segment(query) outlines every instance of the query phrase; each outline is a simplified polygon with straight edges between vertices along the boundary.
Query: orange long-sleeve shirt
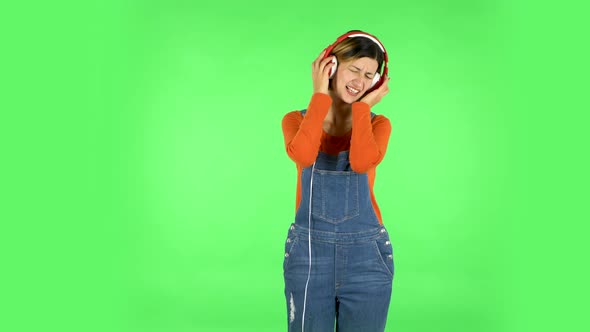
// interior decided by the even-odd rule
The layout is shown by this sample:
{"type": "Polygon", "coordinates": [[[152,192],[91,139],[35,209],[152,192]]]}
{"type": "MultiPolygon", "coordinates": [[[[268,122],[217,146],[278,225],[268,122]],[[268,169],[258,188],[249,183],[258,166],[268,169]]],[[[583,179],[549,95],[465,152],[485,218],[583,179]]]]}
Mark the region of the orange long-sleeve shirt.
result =
{"type": "Polygon", "coordinates": [[[369,105],[363,102],[353,102],[352,107],[352,130],[343,136],[331,136],[323,130],[323,122],[333,101],[329,95],[321,93],[314,93],[304,116],[298,111],[289,112],[283,117],[282,126],[287,154],[296,164],[298,172],[297,180],[296,209],[298,209],[301,199],[301,176],[303,168],[311,166],[314,162],[319,151],[336,156],[339,152],[349,150],[349,157],[352,170],[358,173],[367,173],[372,203],[380,223],[383,224],[381,214],[373,192],[376,166],[381,162],[386,152],[391,130],[391,123],[384,115],[377,115],[372,119],[369,105]]]}

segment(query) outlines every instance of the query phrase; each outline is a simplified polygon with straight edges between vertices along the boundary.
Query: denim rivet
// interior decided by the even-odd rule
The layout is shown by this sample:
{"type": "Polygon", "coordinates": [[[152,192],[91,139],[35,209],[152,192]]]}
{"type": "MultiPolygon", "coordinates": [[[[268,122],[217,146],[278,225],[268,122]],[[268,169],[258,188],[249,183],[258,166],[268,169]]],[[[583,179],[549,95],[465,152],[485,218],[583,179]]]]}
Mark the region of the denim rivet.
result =
{"type": "Polygon", "coordinates": [[[383,227],[380,231],[380,233],[384,233],[386,231],[383,227]]]}
{"type": "Polygon", "coordinates": [[[285,253],[285,257],[288,257],[289,255],[289,253],[285,253]]]}
{"type": "Polygon", "coordinates": [[[289,243],[291,242],[291,239],[289,238],[287,238],[286,242],[289,243]]]}
{"type": "Polygon", "coordinates": [[[294,230],[295,226],[294,228],[294,225],[291,225],[290,229],[293,230],[294,230]]]}
{"type": "Polygon", "coordinates": [[[390,245],[390,241],[389,240],[385,242],[385,245],[390,245]]]}
{"type": "Polygon", "coordinates": [[[389,259],[392,259],[392,255],[390,253],[388,256],[389,259]]]}

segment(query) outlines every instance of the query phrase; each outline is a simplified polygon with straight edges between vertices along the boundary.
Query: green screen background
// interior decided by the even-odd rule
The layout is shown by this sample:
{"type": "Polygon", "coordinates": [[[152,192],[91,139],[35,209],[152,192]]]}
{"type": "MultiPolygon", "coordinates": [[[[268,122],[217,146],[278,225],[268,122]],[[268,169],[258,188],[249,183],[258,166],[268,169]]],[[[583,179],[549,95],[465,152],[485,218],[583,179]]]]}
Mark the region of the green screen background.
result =
{"type": "Polygon", "coordinates": [[[347,30],[360,29],[378,36],[389,52],[390,93],[372,110],[391,119],[392,129],[388,153],[378,169],[374,191],[394,248],[395,275],[387,331],[500,331],[581,330],[587,310],[585,252],[587,188],[587,152],[583,107],[571,97],[585,94],[582,6],[484,1],[265,2],[116,1],[84,4],[63,3],[9,9],[3,23],[13,54],[5,53],[7,111],[3,138],[7,158],[3,175],[6,224],[2,242],[5,271],[2,331],[286,331],[286,306],[283,293],[282,260],[287,228],[294,218],[296,168],[284,151],[281,120],[286,112],[307,107],[312,91],[310,64],[322,50],[347,30]]]}

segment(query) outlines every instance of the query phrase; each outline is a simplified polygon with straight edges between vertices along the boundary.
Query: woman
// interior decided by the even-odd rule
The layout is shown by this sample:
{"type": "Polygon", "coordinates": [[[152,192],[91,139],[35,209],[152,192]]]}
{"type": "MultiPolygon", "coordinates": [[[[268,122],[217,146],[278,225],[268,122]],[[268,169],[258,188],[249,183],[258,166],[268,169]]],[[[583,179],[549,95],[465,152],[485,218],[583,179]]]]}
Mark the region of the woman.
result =
{"type": "Polygon", "coordinates": [[[369,332],[384,331],[390,299],[393,276],[393,251],[373,191],[376,167],[382,160],[386,151],[391,129],[390,121],[383,115],[376,115],[370,111],[388,92],[387,53],[376,37],[355,29],[339,37],[336,42],[326,48],[312,64],[313,94],[307,110],[290,112],[283,117],[282,126],[287,153],[297,166],[298,174],[295,221],[289,229],[285,246],[284,273],[289,331],[334,331],[334,323],[338,331],[352,331],[369,332]]]}

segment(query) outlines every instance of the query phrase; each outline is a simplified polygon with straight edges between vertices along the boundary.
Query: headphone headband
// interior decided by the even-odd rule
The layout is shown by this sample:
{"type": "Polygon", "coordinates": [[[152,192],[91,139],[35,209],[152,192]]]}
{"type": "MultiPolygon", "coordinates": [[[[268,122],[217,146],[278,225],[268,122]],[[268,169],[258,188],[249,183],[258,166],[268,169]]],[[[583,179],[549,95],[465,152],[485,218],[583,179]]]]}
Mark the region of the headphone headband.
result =
{"type": "Polygon", "coordinates": [[[357,33],[346,36],[351,38],[354,37],[364,37],[369,39],[379,46],[383,53],[387,53],[386,52],[383,46],[378,39],[368,34],[362,33],[357,33]]]}
{"type": "Polygon", "coordinates": [[[387,53],[382,43],[374,36],[370,34],[364,32],[358,31],[353,31],[346,33],[337,38],[336,41],[327,47],[326,50],[325,57],[329,56],[330,53],[334,47],[347,38],[360,37],[368,38],[368,39],[372,40],[375,44],[377,44],[383,53],[385,62],[387,62],[387,53]]]}

